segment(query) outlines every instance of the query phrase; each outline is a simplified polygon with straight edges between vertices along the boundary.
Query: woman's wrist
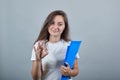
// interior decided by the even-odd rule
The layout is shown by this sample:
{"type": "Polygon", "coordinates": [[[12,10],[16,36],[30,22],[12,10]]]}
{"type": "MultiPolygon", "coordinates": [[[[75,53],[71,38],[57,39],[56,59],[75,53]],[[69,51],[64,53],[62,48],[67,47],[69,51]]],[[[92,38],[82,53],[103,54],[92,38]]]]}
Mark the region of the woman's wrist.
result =
{"type": "Polygon", "coordinates": [[[72,74],[72,70],[70,70],[68,74],[70,77],[72,74]]]}
{"type": "Polygon", "coordinates": [[[37,58],[36,61],[41,61],[41,58],[37,58]]]}

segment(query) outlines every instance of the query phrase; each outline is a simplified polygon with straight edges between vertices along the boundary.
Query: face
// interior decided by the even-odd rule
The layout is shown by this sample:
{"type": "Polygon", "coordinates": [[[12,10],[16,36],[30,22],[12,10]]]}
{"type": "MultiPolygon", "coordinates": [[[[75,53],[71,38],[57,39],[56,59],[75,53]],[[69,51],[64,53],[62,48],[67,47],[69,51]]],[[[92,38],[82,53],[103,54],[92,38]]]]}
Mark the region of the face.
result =
{"type": "Polygon", "coordinates": [[[63,16],[60,15],[56,15],[53,20],[52,24],[49,26],[48,31],[50,34],[50,36],[61,36],[61,35],[64,30],[65,26],[65,22],[64,21],[63,16]]]}

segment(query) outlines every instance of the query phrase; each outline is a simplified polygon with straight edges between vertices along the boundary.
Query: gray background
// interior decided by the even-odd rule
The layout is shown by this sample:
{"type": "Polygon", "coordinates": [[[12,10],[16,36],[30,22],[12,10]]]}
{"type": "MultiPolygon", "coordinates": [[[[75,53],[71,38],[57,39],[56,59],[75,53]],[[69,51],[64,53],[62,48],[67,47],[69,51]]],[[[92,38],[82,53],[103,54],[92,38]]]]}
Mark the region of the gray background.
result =
{"type": "Polygon", "coordinates": [[[81,40],[82,42],[80,50],[79,49],[80,57],[79,62],[80,74],[73,79],[76,80],[120,80],[120,58],[119,60],[120,54],[120,4],[120,0],[0,0],[0,80],[32,80],[31,75],[31,62],[30,60],[33,42],[34,42],[38,35],[42,25],[47,15],[52,11],[57,9],[64,10],[67,14],[69,19],[70,27],[71,31],[70,29],[71,38],[74,40],[81,40]]]}

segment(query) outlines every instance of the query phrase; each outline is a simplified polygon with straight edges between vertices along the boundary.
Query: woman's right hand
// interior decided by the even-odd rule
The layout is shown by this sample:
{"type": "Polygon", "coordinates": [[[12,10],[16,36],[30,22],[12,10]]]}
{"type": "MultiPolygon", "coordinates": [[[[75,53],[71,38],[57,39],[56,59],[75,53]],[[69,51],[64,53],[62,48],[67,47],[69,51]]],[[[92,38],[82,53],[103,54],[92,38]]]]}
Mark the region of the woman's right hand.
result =
{"type": "Polygon", "coordinates": [[[48,54],[47,49],[45,45],[45,41],[42,41],[42,40],[38,42],[38,46],[36,47],[34,47],[34,49],[36,56],[36,60],[40,60],[48,54]]]}

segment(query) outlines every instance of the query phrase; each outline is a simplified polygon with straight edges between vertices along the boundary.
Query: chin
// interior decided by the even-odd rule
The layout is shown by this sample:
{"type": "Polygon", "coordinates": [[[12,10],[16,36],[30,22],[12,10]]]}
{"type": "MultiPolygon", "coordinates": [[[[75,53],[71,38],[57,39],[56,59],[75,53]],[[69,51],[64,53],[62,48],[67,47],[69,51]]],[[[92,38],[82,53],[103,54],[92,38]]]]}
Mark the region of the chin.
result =
{"type": "Polygon", "coordinates": [[[60,34],[51,34],[54,36],[60,36],[60,34]]]}
{"type": "Polygon", "coordinates": [[[52,33],[53,37],[54,36],[60,35],[57,33],[52,33]]]}

